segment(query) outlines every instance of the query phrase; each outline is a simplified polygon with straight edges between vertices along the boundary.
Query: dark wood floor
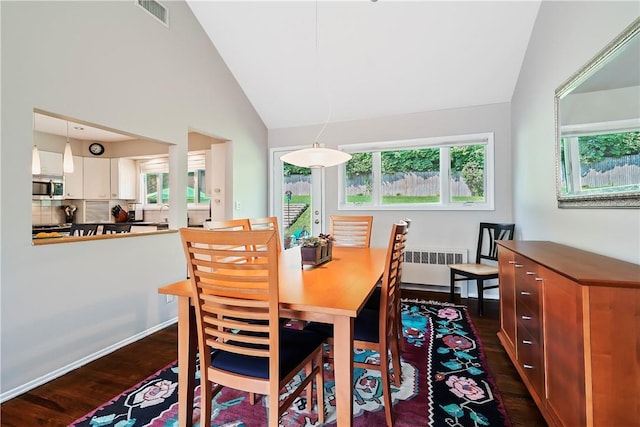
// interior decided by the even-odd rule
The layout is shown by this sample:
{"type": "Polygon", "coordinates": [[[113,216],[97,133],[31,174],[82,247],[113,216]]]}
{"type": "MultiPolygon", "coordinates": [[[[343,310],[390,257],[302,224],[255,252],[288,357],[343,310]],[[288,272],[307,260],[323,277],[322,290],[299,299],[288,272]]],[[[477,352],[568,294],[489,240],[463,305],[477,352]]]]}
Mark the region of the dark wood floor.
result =
{"type": "MultiPolygon", "coordinates": [[[[65,426],[177,359],[177,327],[173,325],[48,383],[4,403],[0,407],[0,425],[8,427],[41,426],[65,426]]],[[[465,300],[470,312],[483,344],[490,370],[495,378],[513,426],[538,427],[546,424],[496,337],[499,326],[499,313],[497,301],[485,301],[485,316],[477,317],[476,300],[465,300]]],[[[448,294],[404,291],[403,296],[447,301],[448,294]]]]}

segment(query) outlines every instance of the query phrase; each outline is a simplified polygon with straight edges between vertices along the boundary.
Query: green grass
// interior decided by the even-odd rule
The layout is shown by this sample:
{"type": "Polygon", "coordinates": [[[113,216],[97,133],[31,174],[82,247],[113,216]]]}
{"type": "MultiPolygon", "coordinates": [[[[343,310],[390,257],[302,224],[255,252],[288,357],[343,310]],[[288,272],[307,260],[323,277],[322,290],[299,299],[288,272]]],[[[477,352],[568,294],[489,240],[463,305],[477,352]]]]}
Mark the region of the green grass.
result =
{"type": "MultiPolygon", "coordinates": [[[[307,229],[311,230],[311,209],[308,207],[300,216],[290,227],[289,232],[292,234],[303,227],[303,225],[307,225],[307,229]]],[[[311,200],[311,195],[292,195],[291,203],[304,203],[310,206],[311,200]]],[[[284,203],[282,208],[286,210],[287,204],[286,198],[283,203],[284,203]]]]}
{"type": "MultiPolygon", "coordinates": [[[[382,203],[386,205],[393,204],[415,204],[436,203],[440,203],[440,198],[437,194],[433,196],[383,196],[382,203]]],[[[369,195],[355,195],[347,197],[347,202],[357,204],[370,204],[373,198],[369,195]]],[[[480,202],[484,201],[484,198],[480,196],[456,196],[452,198],[453,203],[476,202],[480,202]]]]}
{"type": "MultiPolygon", "coordinates": [[[[437,196],[383,196],[383,204],[387,205],[392,204],[415,204],[438,203],[441,197],[437,196]]],[[[311,209],[307,208],[291,226],[289,232],[292,234],[306,225],[308,229],[311,229],[311,209]]],[[[363,195],[347,196],[347,203],[369,204],[372,200],[371,196],[363,195]]],[[[474,202],[480,202],[484,201],[484,197],[468,196],[459,196],[451,198],[454,203],[474,202]]],[[[311,195],[293,195],[291,199],[291,203],[303,203],[310,206],[311,200],[311,195]]],[[[286,209],[287,203],[285,198],[283,208],[286,209]]]]}

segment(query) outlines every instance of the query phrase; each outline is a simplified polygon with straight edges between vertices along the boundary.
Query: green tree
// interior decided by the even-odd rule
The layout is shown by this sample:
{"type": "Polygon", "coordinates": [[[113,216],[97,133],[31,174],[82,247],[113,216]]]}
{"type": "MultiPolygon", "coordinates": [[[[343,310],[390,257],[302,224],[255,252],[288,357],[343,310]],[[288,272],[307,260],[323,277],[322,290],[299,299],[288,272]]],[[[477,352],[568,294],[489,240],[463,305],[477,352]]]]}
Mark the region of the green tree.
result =
{"type": "Polygon", "coordinates": [[[351,158],[345,165],[347,177],[352,178],[360,173],[365,174],[371,173],[372,169],[372,157],[371,153],[366,152],[364,153],[353,153],[351,158]]]}
{"type": "Polygon", "coordinates": [[[451,154],[451,170],[455,173],[460,173],[464,181],[469,188],[473,196],[484,196],[484,145],[468,145],[466,146],[457,146],[451,147],[450,156],[451,154]]]}
{"type": "Polygon", "coordinates": [[[625,132],[623,133],[582,136],[578,138],[580,159],[582,164],[586,164],[598,162],[608,158],[615,158],[627,155],[634,155],[640,153],[640,132],[625,132]]]}
{"type": "Polygon", "coordinates": [[[283,162],[283,175],[285,176],[296,175],[310,175],[311,173],[311,169],[309,168],[296,166],[285,162],[283,162]]]}
{"type": "Polygon", "coordinates": [[[382,171],[383,174],[390,174],[400,172],[408,173],[409,172],[421,172],[438,171],[439,167],[440,149],[425,149],[402,150],[394,151],[386,151],[381,153],[382,171]]]}

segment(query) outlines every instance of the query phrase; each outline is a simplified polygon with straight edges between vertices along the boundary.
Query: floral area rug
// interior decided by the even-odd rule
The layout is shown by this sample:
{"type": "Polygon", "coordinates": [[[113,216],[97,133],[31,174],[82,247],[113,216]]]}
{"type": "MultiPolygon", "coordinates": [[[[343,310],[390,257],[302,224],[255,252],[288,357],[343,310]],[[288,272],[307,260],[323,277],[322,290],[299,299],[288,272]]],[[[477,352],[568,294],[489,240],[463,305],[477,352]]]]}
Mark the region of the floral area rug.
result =
{"type": "MultiPolygon", "coordinates": [[[[392,388],[394,423],[397,427],[433,426],[437,427],[492,426],[511,426],[492,377],[488,372],[481,344],[465,306],[415,300],[402,300],[403,330],[406,348],[402,355],[402,386],[392,388]]],[[[137,427],[141,426],[158,427],[177,426],[177,365],[173,363],[70,425],[74,427],[137,427]]],[[[250,405],[247,394],[226,388],[214,398],[211,427],[264,427],[267,423],[266,399],[261,399],[254,405],[250,405]]],[[[362,427],[385,426],[385,420],[380,375],[379,371],[356,368],[354,372],[353,402],[354,406],[354,426],[362,427]]],[[[309,412],[305,411],[305,398],[300,396],[281,418],[281,427],[305,427],[318,426],[316,408],[309,412]]],[[[331,371],[325,366],[325,426],[335,425],[334,383],[331,371]]],[[[193,426],[199,426],[199,385],[195,392],[193,426]]],[[[369,351],[356,351],[354,358],[361,360],[378,357],[377,353],[369,351]]]]}

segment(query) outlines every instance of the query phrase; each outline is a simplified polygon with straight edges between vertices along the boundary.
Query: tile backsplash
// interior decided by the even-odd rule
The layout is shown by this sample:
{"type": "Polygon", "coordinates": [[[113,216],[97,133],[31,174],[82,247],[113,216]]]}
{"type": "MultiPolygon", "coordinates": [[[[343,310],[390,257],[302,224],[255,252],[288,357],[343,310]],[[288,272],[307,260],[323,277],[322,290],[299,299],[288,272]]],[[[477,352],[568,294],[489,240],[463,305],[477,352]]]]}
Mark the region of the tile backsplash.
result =
{"type": "Polygon", "coordinates": [[[32,225],[60,224],[65,222],[65,215],[62,206],[66,205],[65,201],[61,200],[32,200],[32,225]]]}

